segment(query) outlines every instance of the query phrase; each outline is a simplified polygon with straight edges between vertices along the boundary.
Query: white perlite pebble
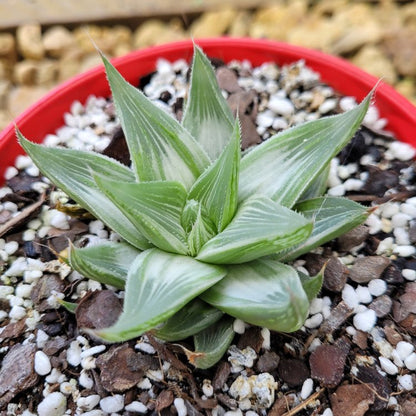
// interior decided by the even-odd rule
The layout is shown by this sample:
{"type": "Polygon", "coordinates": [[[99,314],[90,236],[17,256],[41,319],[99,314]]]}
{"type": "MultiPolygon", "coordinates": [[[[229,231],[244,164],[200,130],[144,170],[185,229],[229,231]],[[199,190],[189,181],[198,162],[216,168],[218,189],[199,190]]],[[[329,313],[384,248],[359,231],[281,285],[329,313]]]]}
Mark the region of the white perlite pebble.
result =
{"type": "Polygon", "coordinates": [[[46,396],[44,400],[38,405],[37,411],[39,416],[60,416],[65,415],[67,402],[66,397],[62,393],[58,392],[52,392],[46,396]]]}
{"type": "Polygon", "coordinates": [[[365,223],[369,228],[369,233],[372,235],[377,233],[380,231],[381,231],[382,222],[380,218],[376,215],[374,214],[370,214],[367,219],[365,223]]]}
{"type": "Polygon", "coordinates": [[[359,304],[359,300],[358,296],[356,292],[352,286],[348,284],[346,284],[343,289],[342,292],[342,298],[347,305],[348,306],[353,309],[357,308],[359,304]]]}
{"type": "Polygon", "coordinates": [[[10,180],[11,179],[18,174],[18,171],[15,167],[11,166],[12,167],[8,167],[5,172],[4,177],[6,180],[10,180]]]}
{"type": "Polygon", "coordinates": [[[34,366],[36,373],[42,376],[46,375],[50,373],[52,368],[51,365],[49,358],[44,352],[39,350],[35,353],[34,366]]]}
{"type": "Polygon", "coordinates": [[[304,400],[308,398],[311,394],[313,390],[313,381],[311,378],[307,378],[304,382],[301,390],[300,397],[304,400]]]}
{"type": "Polygon", "coordinates": [[[244,321],[243,321],[239,319],[235,319],[233,323],[233,330],[238,334],[243,334],[245,331],[245,325],[244,321]]]}
{"type": "Polygon", "coordinates": [[[100,400],[100,396],[98,395],[91,395],[89,396],[83,397],[81,396],[77,398],[77,406],[82,410],[90,411],[91,410],[95,408],[98,404],[100,400]]]}
{"type": "Polygon", "coordinates": [[[148,410],[146,406],[141,402],[137,401],[134,401],[132,402],[126,406],[125,405],[125,410],[131,412],[141,413],[142,414],[147,413],[148,410]]]}
{"type": "Polygon", "coordinates": [[[327,410],[326,408],[322,414],[322,416],[333,416],[333,413],[331,409],[329,408],[327,408],[327,410]]]}
{"type": "Polygon", "coordinates": [[[104,398],[100,400],[100,406],[103,411],[107,413],[115,413],[121,411],[124,407],[124,398],[122,395],[116,394],[116,395],[104,397],[104,398]]]}
{"type": "Polygon", "coordinates": [[[371,302],[372,300],[372,296],[370,292],[368,287],[364,286],[358,285],[356,289],[355,290],[358,297],[360,303],[367,304],[371,302]]]}
{"type": "Polygon", "coordinates": [[[405,341],[401,341],[397,343],[396,348],[395,348],[399,356],[402,360],[405,360],[414,350],[414,346],[410,343],[405,341]]]}
{"type": "Polygon", "coordinates": [[[402,272],[403,277],[407,280],[410,281],[415,281],[416,279],[416,270],[410,269],[403,269],[402,272]]]}
{"type": "Polygon", "coordinates": [[[59,229],[66,230],[70,228],[67,217],[67,215],[57,210],[50,210],[49,213],[49,224],[54,227],[59,229]]]}
{"type": "Polygon", "coordinates": [[[402,161],[405,161],[413,159],[416,155],[416,149],[414,148],[409,144],[403,142],[397,141],[393,141],[390,145],[388,151],[386,151],[386,158],[390,159],[394,159],[394,158],[398,159],[402,161]]]}
{"type": "Polygon", "coordinates": [[[416,353],[412,352],[404,361],[404,365],[405,363],[406,368],[412,371],[416,370],[416,353]]]}
{"type": "Polygon", "coordinates": [[[104,351],[106,348],[106,346],[104,345],[98,345],[93,347],[92,347],[82,351],[80,356],[81,358],[85,358],[99,353],[104,351]]]}
{"type": "Polygon", "coordinates": [[[387,289],[387,285],[385,281],[381,279],[372,279],[368,284],[368,288],[371,295],[375,296],[379,296],[383,295],[386,291],[387,289]]]}
{"type": "Polygon", "coordinates": [[[415,247],[411,245],[402,245],[394,248],[393,252],[397,254],[402,257],[408,257],[413,255],[416,254],[416,247],[415,247]]]}
{"type": "Polygon", "coordinates": [[[408,215],[400,212],[396,214],[391,218],[392,224],[394,228],[399,227],[406,227],[411,219],[412,218],[408,215]]]}
{"type": "Polygon", "coordinates": [[[311,329],[319,327],[320,325],[323,321],[323,315],[320,313],[318,313],[305,320],[304,326],[311,329]]]}
{"type": "Polygon", "coordinates": [[[81,353],[82,351],[80,346],[78,342],[76,341],[72,341],[67,351],[67,360],[70,365],[75,366],[73,367],[78,366],[81,362],[81,353]]]}
{"type": "Polygon", "coordinates": [[[289,116],[293,114],[295,110],[293,103],[289,99],[280,97],[275,95],[274,95],[269,98],[268,107],[270,109],[277,114],[279,114],[285,116],[289,116]]]}
{"type": "Polygon", "coordinates": [[[410,374],[405,374],[407,375],[398,376],[397,379],[399,384],[404,390],[411,391],[413,390],[413,383],[412,378],[410,374]]]}
{"type": "Polygon", "coordinates": [[[9,313],[9,317],[12,319],[17,321],[25,317],[26,315],[26,311],[24,307],[17,305],[16,305],[12,307],[9,313]]]}
{"type": "Polygon", "coordinates": [[[18,242],[14,241],[12,241],[7,243],[6,243],[4,247],[4,251],[9,255],[11,255],[15,253],[18,250],[19,246],[18,242]]]}
{"type": "Polygon", "coordinates": [[[89,375],[87,371],[86,370],[82,370],[78,380],[79,384],[83,387],[87,389],[92,389],[92,388],[94,385],[94,380],[89,375]]]}
{"type": "Polygon", "coordinates": [[[314,298],[311,302],[309,309],[309,312],[311,315],[319,313],[322,311],[323,303],[323,299],[321,298],[314,298]]]}
{"type": "Polygon", "coordinates": [[[357,313],[354,317],[353,319],[353,323],[356,328],[357,329],[366,332],[370,332],[373,328],[377,320],[377,317],[375,311],[370,309],[366,309],[365,311],[357,313]]]}
{"type": "Polygon", "coordinates": [[[174,405],[177,411],[178,415],[179,416],[186,416],[187,414],[187,408],[186,408],[184,400],[181,398],[175,398],[174,401],[174,405]]]}
{"type": "Polygon", "coordinates": [[[391,375],[395,375],[398,373],[398,369],[396,365],[389,359],[381,356],[379,359],[381,368],[388,374],[391,375]]]}

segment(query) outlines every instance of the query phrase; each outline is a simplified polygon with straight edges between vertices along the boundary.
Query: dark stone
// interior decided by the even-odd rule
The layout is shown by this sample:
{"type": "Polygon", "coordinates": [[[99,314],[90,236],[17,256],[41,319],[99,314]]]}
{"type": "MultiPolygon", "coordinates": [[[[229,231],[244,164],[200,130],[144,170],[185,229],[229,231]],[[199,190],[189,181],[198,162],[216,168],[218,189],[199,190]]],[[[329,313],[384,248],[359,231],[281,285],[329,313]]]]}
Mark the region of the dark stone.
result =
{"type": "Polygon", "coordinates": [[[291,387],[296,387],[302,385],[305,380],[309,377],[309,371],[304,361],[297,359],[285,358],[281,359],[278,367],[278,374],[281,379],[291,387]]]}
{"type": "Polygon", "coordinates": [[[260,373],[267,372],[271,372],[277,369],[279,365],[280,359],[280,358],[276,352],[272,351],[268,351],[259,357],[259,358],[256,364],[256,370],[260,373]]]}

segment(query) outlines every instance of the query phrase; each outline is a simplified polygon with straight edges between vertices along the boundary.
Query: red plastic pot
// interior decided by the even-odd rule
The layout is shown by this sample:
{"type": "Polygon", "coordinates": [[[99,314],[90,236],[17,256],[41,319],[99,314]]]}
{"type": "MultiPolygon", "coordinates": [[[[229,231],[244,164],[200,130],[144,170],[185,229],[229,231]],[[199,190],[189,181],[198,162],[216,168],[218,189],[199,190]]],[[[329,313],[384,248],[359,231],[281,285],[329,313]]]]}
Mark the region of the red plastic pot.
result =
{"type": "MultiPolygon", "coordinates": [[[[231,60],[249,60],[254,65],[272,61],[280,65],[304,59],[306,64],[321,74],[322,80],[344,95],[354,96],[360,101],[377,84],[378,79],[372,76],[343,60],[317,51],[282,43],[267,40],[226,38],[204,39],[196,41],[208,56],[219,58],[227,62],[231,60]]],[[[103,67],[97,67],[65,82],[53,90],[19,116],[15,122],[24,135],[32,141],[41,142],[47,133],[52,133],[63,124],[63,114],[68,111],[73,100],[85,101],[88,95],[109,96],[109,89],[103,67]]],[[[388,118],[387,129],[394,133],[398,139],[409,143],[416,147],[416,107],[387,84],[380,82],[376,94],[376,104],[382,117],[388,118]]],[[[129,82],[136,84],[140,77],[154,71],[157,60],[162,57],[170,61],[174,61],[183,58],[189,61],[192,56],[193,45],[191,41],[182,41],[133,52],[125,56],[113,60],[114,64],[129,82]]],[[[17,143],[13,122],[0,135],[0,183],[2,179],[5,168],[13,164],[16,156],[24,152],[17,143]]]]}

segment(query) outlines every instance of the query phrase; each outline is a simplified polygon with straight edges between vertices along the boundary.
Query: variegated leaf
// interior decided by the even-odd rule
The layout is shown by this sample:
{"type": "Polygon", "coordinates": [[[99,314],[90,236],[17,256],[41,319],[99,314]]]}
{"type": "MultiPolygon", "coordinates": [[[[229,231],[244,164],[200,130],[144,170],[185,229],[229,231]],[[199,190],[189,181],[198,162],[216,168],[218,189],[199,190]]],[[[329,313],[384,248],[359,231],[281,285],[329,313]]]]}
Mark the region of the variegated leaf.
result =
{"type": "Polygon", "coordinates": [[[313,221],[314,227],[312,232],[308,239],[298,245],[293,247],[287,251],[274,255],[273,258],[283,261],[287,261],[292,260],[333,239],[349,231],[365,221],[369,214],[368,208],[348,199],[342,198],[325,196],[301,202],[295,206],[296,210],[301,213],[307,218],[313,221]]]}
{"type": "Polygon", "coordinates": [[[188,250],[185,232],[181,224],[181,218],[182,212],[186,199],[186,192],[183,186],[179,182],[161,181],[136,183],[129,183],[110,180],[100,176],[94,177],[98,186],[132,223],[138,231],[148,239],[153,245],[167,251],[182,254],[187,254],[188,250]]]}
{"type": "Polygon", "coordinates": [[[114,160],[96,153],[62,148],[53,148],[35,144],[24,138],[21,133],[17,131],[20,143],[24,149],[40,169],[44,175],[63,190],[80,205],[86,209],[116,232],[124,239],[134,246],[140,249],[148,249],[151,245],[143,235],[135,229],[131,222],[107,196],[96,185],[93,175],[97,174],[127,183],[135,181],[134,175],[131,170],[114,160]]]}
{"type": "Polygon", "coordinates": [[[233,264],[247,262],[287,248],[299,243],[307,238],[312,230],[312,222],[306,219],[301,215],[276,203],[265,196],[254,196],[245,201],[239,208],[234,218],[224,231],[215,236],[204,245],[198,254],[197,259],[211,263],[220,264],[233,264]]]}
{"type": "Polygon", "coordinates": [[[229,266],[227,276],[218,283],[202,294],[201,298],[222,311],[251,324],[282,332],[293,332],[300,328],[307,316],[309,305],[308,299],[296,270],[289,266],[273,260],[265,259],[260,259],[245,264],[229,266]]]}
{"type": "Polygon", "coordinates": [[[242,158],[239,191],[239,201],[243,201],[253,194],[262,194],[287,207],[292,207],[326,167],[331,159],[347,144],[359,127],[366,113],[372,97],[371,92],[360,105],[345,113],[305,123],[279,133],[256,147],[242,158]]]}
{"type": "Polygon", "coordinates": [[[232,113],[218,86],[215,74],[210,62],[198,46],[195,46],[192,66],[189,96],[185,108],[182,124],[203,147],[212,160],[216,160],[228,143],[232,134],[234,121],[232,113]]]}
{"type": "Polygon", "coordinates": [[[71,267],[83,275],[104,284],[108,284],[123,289],[125,285],[129,268],[131,264],[140,252],[129,245],[117,242],[108,242],[108,243],[82,248],[78,248],[71,246],[68,259],[71,267]]]}
{"type": "Polygon", "coordinates": [[[233,328],[233,319],[225,315],[219,322],[215,323],[206,329],[194,335],[194,343],[195,351],[191,351],[185,350],[188,360],[196,367],[202,369],[206,369],[211,367],[219,361],[228,349],[235,335],[233,328]]]}
{"type": "Polygon", "coordinates": [[[225,276],[226,272],[225,268],[200,262],[190,257],[167,253],[157,249],[149,249],[138,255],[130,267],[127,279],[123,311],[117,322],[112,327],[92,331],[94,335],[109,341],[124,341],[138,336],[156,327],[167,320],[191,300],[220,280],[225,276]]]}
{"type": "Polygon", "coordinates": [[[199,201],[203,206],[207,214],[216,226],[219,232],[225,228],[234,216],[237,206],[238,184],[240,157],[240,129],[239,122],[236,121],[233,132],[228,144],[218,158],[196,181],[189,192],[188,198],[199,201]]]}
{"type": "Polygon", "coordinates": [[[198,143],[178,121],[154,104],[141,92],[127,82],[104,56],[103,59],[117,112],[124,132],[129,149],[134,171],[139,182],[164,180],[177,181],[183,184],[188,189],[209,164],[209,159],[202,147],[198,143]]]}
{"type": "Polygon", "coordinates": [[[181,340],[193,335],[207,328],[222,318],[223,313],[217,309],[209,305],[198,298],[197,298],[186,305],[174,315],[159,329],[155,330],[154,335],[159,338],[171,342],[181,340]]]}

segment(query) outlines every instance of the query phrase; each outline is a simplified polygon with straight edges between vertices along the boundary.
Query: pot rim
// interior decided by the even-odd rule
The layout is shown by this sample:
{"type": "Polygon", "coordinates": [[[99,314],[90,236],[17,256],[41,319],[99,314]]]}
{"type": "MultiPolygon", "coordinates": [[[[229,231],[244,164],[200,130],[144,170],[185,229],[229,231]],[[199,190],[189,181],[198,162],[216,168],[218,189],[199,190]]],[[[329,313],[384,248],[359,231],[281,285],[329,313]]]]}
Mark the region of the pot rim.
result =
{"type": "MultiPolygon", "coordinates": [[[[321,79],[342,94],[352,96],[359,100],[363,99],[377,84],[375,100],[380,116],[388,119],[387,128],[400,140],[411,144],[416,148],[416,107],[389,85],[341,58],[315,50],[280,42],[264,39],[221,37],[194,40],[209,56],[219,58],[227,62],[231,60],[249,60],[254,66],[271,61],[281,65],[303,59],[308,66],[320,73],[321,79]]],[[[0,184],[5,168],[13,164],[16,156],[24,152],[17,143],[15,132],[16,125],[31,141],[40,142],[49,133],[54,133],[57,128],[63,125],[63,114],[68,112],[72,103],[76,100],[84,102],[89,95],[108,96],[110,92],[104,71],[104,67],[101,65],[73,77],[54,88],[43,97],[29,107],[4,129],[0,134],[0,184]]],[[[137,85],[139,78],[155,70],[156,61],[161,58],[173,61],[183,58],[188,61],[192,58],[193,40],[184,40],[134,51],[121,57],[116,58],[111,61],[128,81],[137,85]]]]}

